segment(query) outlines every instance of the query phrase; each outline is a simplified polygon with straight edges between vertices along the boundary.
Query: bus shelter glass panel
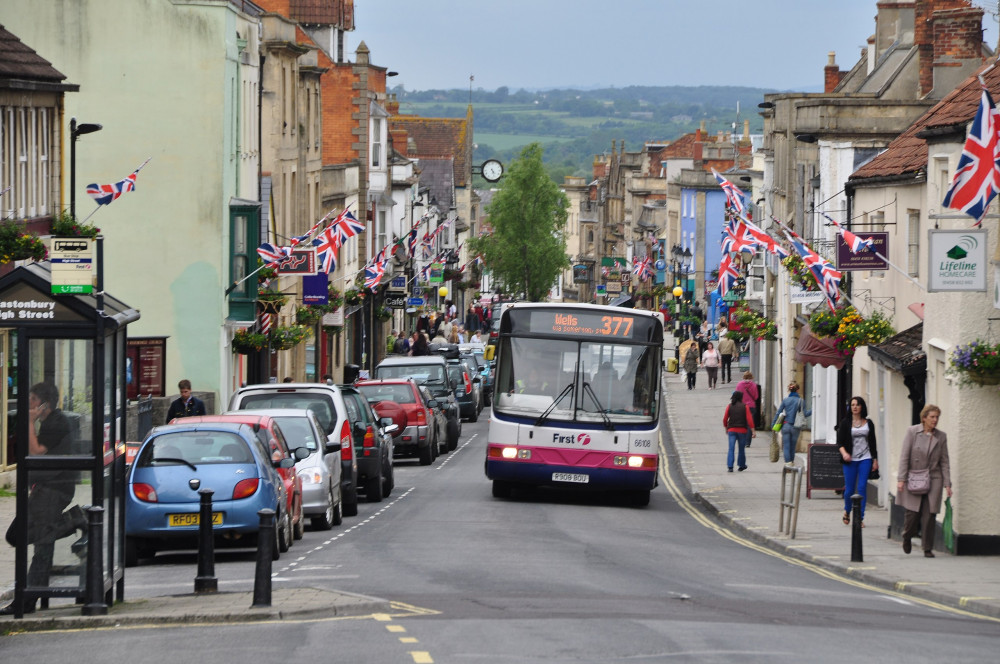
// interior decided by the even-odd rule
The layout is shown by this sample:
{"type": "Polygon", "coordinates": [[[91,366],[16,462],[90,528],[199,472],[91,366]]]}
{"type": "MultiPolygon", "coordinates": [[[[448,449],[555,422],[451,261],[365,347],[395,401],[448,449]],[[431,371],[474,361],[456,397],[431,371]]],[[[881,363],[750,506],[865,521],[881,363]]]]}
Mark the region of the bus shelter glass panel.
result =
{"type": "MultiPolygon", "coordinates": [[[[29,342],[29,385],[27,421],[28,455],[33,459],[58,461],[56,457],[91,455],[91,416],[93,340],[33,339],[29,342]]],[[[34,468],[27,473],[29,490],[27,514],[29,564],[26,590],[51,588],[82,589],[85,584],[85,564],[87,549],[85,506],[92,502],[92,489],[89,474],[84,471],[61,468],[34,468]]]]}

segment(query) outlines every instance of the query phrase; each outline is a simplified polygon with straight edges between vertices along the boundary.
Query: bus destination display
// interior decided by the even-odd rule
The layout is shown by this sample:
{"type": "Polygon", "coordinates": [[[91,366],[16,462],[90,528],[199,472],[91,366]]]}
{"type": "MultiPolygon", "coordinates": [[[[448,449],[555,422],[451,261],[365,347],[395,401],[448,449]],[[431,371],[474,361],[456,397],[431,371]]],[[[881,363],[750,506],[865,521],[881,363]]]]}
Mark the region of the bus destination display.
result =
{"type": "Polygon", "coordinates": [[[590,314],[575,312],[532,312],[530,328],[532,332],[619,338],[633,338],[635,317],[626,315],[596,314],[590,314]]]}

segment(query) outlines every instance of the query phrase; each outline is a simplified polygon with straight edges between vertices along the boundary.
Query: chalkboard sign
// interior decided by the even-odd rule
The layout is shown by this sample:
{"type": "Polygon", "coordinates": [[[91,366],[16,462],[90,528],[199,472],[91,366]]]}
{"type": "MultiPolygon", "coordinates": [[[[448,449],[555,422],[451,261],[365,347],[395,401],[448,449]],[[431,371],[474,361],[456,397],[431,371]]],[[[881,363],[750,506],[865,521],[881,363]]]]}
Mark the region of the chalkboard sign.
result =
{"type": "Polygon", "coordinates": [[[812,489],[823,490],[843,490],[844,486],[842,459],[838,446],[831,444],[809,444],[808,456],[807,498],[811,498],[812,489]]]}

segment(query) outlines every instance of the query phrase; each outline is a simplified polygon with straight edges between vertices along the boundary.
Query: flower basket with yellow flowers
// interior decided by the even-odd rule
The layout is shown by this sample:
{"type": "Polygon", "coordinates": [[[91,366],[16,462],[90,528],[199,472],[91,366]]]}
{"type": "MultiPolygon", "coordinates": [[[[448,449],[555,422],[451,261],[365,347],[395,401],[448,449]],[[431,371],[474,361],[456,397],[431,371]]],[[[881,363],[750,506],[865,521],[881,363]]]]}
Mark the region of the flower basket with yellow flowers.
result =
{"type": "Polygon", "coordinates": [[[291,325],[289,326],[278,326],[273,329],[269,335],[269,339],[271,347],[277,350],[287,350],[301,343],[309,334],[310,330],[307,326],[301,325],[291,325]]]}
{"type": "Polygon", "coordinates": [[[328,303],[326,306],[326,312],[331,313],[337,310],[343,304],[344,300],[343,294],[338,289],[331,284],[328,289],[328,303]]]}
{"type": "Polygon", "coordinates": [[[811,291],[821,290],[812,271],[804,262],[800,256],[792,254],[781,261],[782,266],[787,270],[792,281],[799,284],[804,290],[811,291]]]}
{"type": "Polygon", "coordinates": [[[956,376],[961,387],[976,386],[990,386],[1000,384],[1000,344],[981,339],[977,339],[968,344],[957,346],[951,356],[948,374],[956,376]]]}
{"type": "Polygon", "coordinates": [[[234,353],[245,354],[262,350],[267,344],[268,340],[266,335],[259,333],[252,332],[249,328],[245,328],[236,331],[233,338],[231,346],[234,353]]]}
{"type": "Polygon", "coordinates": [[[15,261],[28,259],[38,261],[44,260],[47,256],[47,250],[43,241],[37,236],[26,231],[23,224],[15,220],[5,220],[0,223],[0,263],[7,263],[15,261]]]}
{"type": "Polygon", "coordinates": [[[348,288],[344,294],[344,301],[350,305],[356,305],[361,303],[364,298],[364,291],[353,288],[348,288]]]}
{"type": "Polygon", "coordinates": [[[813,334],[818,337],[831,337],[835,339],[835,347],[846,357],[852,356],[857,347],[881,343],[895,333],[890,321],[878,310],[865,319],[852,305],[837,307],[834,311],[820,310],[812,314],[809,323],[813,334]]]}
{"type": "Polygon", "coordinates": [[[325,312],[325,307],[321,305],[319,306],[305,305],[296,307],[296,323],[301,325],[312,326],[318,323],[322,318],[325,312]]]}
{"type": "Polygon", "coordinates": [[[777,328],[776,323],[750,308],[744,303],[739,303],[732,310],[733,329],[727,332],[727,337],[739,340],[744,340],[748,338],[753,338],[759,341],[772,341],[777,339],[777,328]]]}

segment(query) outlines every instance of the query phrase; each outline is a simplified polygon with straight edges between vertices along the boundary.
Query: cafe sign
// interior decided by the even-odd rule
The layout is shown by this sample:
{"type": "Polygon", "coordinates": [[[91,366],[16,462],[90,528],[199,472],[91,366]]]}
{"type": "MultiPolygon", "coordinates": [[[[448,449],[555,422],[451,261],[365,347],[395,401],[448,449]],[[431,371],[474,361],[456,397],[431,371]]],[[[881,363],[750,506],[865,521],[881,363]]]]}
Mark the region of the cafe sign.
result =
{"type": "Polygon", "coordinates": [[[928,292],[954,291],[986,291],[987,273],[990,266],[986,256],[988,230],[982,229],[969,230],[929,230],[929,251],[928,292]]]}

